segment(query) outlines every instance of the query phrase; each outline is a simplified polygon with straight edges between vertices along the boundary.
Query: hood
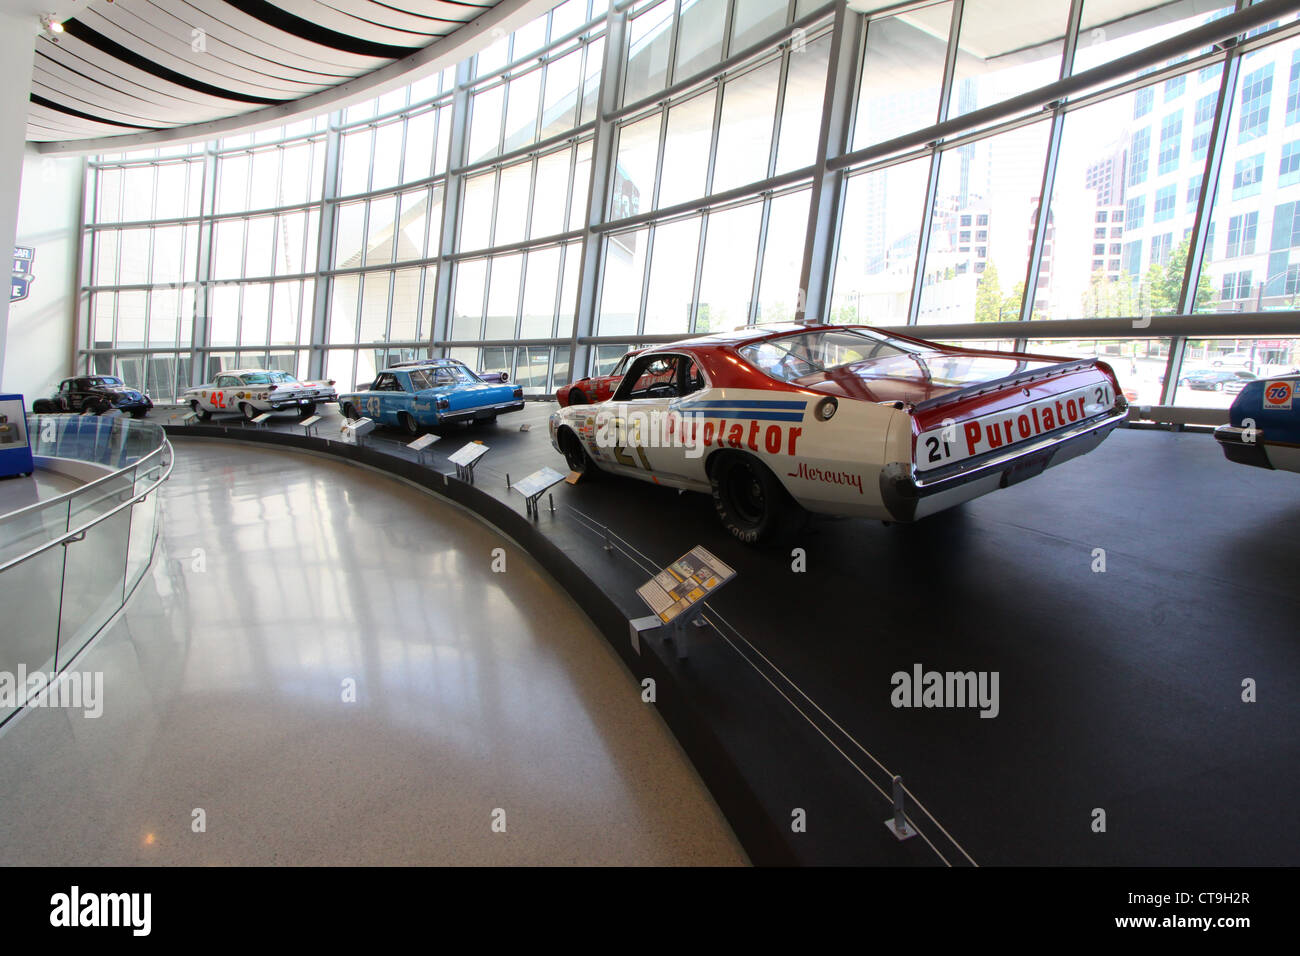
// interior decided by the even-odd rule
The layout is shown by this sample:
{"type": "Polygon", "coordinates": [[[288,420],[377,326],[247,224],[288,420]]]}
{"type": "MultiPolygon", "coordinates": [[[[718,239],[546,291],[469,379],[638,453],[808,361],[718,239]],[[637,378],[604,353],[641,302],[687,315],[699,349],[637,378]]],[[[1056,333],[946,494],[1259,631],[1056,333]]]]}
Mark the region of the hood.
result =
{"type": "Polygon", "coordinates": [[[937,350],[921,350],[915,352],[866,360],[796,379],[793,384],[840,397],[877,402],[901,401],[915,404],[975,385],[1026,372],[1050,367],[1063,359],[937,350]]]}

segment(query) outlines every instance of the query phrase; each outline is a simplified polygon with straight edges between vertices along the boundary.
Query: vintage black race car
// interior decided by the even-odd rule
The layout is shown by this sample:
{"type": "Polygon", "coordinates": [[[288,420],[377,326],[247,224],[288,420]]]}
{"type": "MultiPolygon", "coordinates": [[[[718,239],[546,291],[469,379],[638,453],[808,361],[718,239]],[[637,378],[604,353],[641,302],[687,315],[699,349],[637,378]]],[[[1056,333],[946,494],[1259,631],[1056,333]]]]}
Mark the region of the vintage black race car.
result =
{"type": "Polygon", "coordinates": [[[135,418],[143,418],[154,405],[148,395],[126,385],[120,378],[103,375],[92,375],[63,380],[53,398],[35,400],[32,405],[32,412],[37,414],[90,412],[94,414],[102,414],[112,409],[116,409],[135,418]]]}

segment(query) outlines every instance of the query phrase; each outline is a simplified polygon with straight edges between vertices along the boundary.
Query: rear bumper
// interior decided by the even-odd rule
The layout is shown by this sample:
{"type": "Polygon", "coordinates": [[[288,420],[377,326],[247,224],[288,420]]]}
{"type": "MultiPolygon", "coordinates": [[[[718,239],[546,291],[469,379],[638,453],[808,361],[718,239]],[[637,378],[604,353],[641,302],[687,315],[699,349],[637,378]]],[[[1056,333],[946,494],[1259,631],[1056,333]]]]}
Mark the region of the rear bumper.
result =
{"type": "Polygon", "coordinates": [[[1115,428],[1127,418],[1128,406],[1125,401],[1101,417],[1068,428],[1015,448],[978,457],[949,468],[918,474],[910,463],[891,463],[881,470],[880,483],[882,500],[894,521],[909,522],[987,493],[1035,476],[1047,468],[1091,451],[1115,428]]]}
{"type": "Polygon", "coordinates": [[[478,407],[470,409],[440,413],[437,421],[451,423],[484,419],[500,414],[522,410],[526,403],[521,399],[512,399],[511,401],[478,407]]]}
{"type": "Polygon", "coordinates": [[[1263,433],[1257,428],[1251,430],[1250,441],[1246,437],[1246,429],[1230,425],[1223,425],[1215,429],[1214,435],[1228,460],[1236,463],[1269,469],[1274,469],[1263,443],[1263,433]]]}

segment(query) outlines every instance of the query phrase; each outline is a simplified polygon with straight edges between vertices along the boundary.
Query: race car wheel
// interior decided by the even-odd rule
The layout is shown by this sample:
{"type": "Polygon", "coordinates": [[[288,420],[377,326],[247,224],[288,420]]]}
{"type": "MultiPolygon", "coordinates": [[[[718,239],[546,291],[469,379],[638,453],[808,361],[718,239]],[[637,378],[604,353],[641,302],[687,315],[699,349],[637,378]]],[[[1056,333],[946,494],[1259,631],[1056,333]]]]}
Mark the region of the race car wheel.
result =
{"type": "Polygon", "coordinates": [[[135,408],[130,411],[130,416],[134,419],[143,419],[147,413],[147,409],[141,408],[135,408]]]}
{"type": "Polygon", "coordinates": [[[249,403],[240,403],[239,408],[245,420],[250,422],[258,416],[259,412],[249,403]]]}
{"type": "Polygon", "coordinates": [[[600,471],[575,433],[571,429],[565,428],[559,432],[558,442],[568,467],[572,471],[577,473],[587,480],[591,480],[599,475],[600,471]]]}
{"type": "Polygon", "coordinates": [[[298,415],[299,422],[314,415],[316,411],[316,407],[314,403],[309,403],[300,407],[298,415]]]}
{"type": "Polygon", "coordinates": [[[402,411],[398,416],[399,423],[406,434],[414,437],[420,435],[421,429],[418,423],[411,414],[402,411]]]}
{"type": "Polygon", "coordinates": [[[98,416],[103,414],[109,410],[112,406],[105,400],[101,399],[88,403],[87,407],[91,413],[98,416]]]}
{"type": "Polygon", "coordinates": [[[38,399],[32,403],[32,412],[35,414],[50,414],[56,411],[54,404],[50,401],[45,399],[38,399]]]}
{"type": "Polygon", "coordinates": [[[571,389],[569,396],[569,405],[573,406],[589,404],[587,397],[580,389],[571,389]]]}
{"type": "Polygon", "coordinates": [[[756,544],[778,538],[799,528],[806,513],[790,497],[775,475],[760,461],[749,455],[732,453],[720,456],[710,470],[710,481],[715,507],[725,528],[736,537],[747,544],[756,544]]]}
{"type": "Polygon", "coordinates": [[[192,400],[190,403],[191,409],[200,421],[209,421],[211,418],[211,412],[203,408],[197,400],[192,400]]]}
{"type": "Polygon", "coordinates": [[[356,407],[351,402],[347,402],[341,407],[341,411],[344,417],[350,421],[356,421],[361,417],[356,407]]]}

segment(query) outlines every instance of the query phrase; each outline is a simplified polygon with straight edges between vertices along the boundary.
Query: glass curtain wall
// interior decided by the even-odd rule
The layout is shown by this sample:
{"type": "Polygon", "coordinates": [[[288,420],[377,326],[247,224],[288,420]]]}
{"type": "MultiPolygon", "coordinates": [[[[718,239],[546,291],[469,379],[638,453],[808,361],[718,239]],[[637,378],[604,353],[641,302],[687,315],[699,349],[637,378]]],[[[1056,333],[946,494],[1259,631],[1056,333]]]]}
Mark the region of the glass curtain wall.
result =
{"type": "Polygon", "coordinates": [[[567,0],[458,65],[362,104],[288,126],[200,144],[96,157],[88,176],[80,347],[87,368],[119,374],[164,402],[223,368],[258,365],[362,385],[389,361],[429,354],[451,354],[482,370],[506,371],[532,395],[612,365],[629,345],[752,324],[796,320],[949,328],[993,322],[1088,319],[1118,322],[1105,338],[976,336],[990,346],[1109,356],[1137,402],[1226,406],[1235,384],[1208,391],[1191,382],[1203,370],[1266,375],[1300,366],[1300,337],[1230,336],[1243,314],[1295,311],[1300,301],[1300,23],[1294,16],[1250,29],[1238,44],[1190,49],[1116,73],[1045,105],[1026,93],[1146,50],[1245,7],[1215,0],[1045,0],[1030,11],[1014,0],[837,3],[812,0],[567,0]],[[1196,341],[1138,331],[1153,316],[1220,314],[1219,336],[1196,341]],[[932,125],[970,117],[956,134],[926,136],[932,125]]]}

